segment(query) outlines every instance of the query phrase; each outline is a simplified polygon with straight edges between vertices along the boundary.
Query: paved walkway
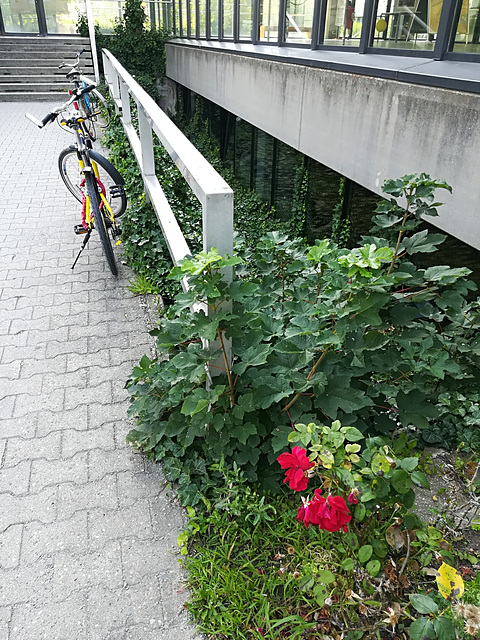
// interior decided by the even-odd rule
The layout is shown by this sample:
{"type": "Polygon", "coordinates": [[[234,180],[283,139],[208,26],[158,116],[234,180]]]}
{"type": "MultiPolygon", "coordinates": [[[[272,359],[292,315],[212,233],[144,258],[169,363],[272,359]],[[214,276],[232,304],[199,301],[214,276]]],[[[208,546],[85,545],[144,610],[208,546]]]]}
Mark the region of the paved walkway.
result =
{"type": "Polygon", "coordinates": [[[127,419],[128,395],[123,386],[136,361],[151,348],[140,302],[127,291],[129,272],[121,263],[117,280],[110,274],[95,234],[73,272],[70,268],[82,239],[73,235],[73,225],[79,222],[79,205],[65,189],[57,172],[57,153],[71,142],[70,136],[54,123],[41,131],[23,117],[26,110],[40,118],[54,106],[47,103],[0,103],[0,620],[0,640],[188,640],[196,636],[183,605],[185,594],[176,553],[176,540],[183,523],[181,509],[162,491],[160,470],[124,444],[130,425],[127,419]]]}

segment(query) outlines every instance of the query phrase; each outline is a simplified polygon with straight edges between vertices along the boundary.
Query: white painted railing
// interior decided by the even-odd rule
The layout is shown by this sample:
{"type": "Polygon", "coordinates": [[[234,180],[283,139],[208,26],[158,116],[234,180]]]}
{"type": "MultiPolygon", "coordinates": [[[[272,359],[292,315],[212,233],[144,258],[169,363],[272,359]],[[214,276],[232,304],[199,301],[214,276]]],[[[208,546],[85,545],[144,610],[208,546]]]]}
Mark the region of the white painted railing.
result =
{"type": "MultiPolygon", "coordinates": [[[[154,208],[168,246],[173,262],[177,263],[191,252],[157,178],[155,174],[153,140],[154,133],[167,151],[202,205],[203,249],[207,251],[216,246],[221,255],[233,254],[233,191],[224,180],[152,99],[109,51],[104,48],[103,53],[104,73],[111,94],[115,102],[117,111],[121,111],[122,122],[142,173],[146,191],[154,208]],[[139,135],[131,121],[130,96],[136,101],[138,115],[139,135]]],[[[231,280],[231,270],[224,277],[231,280]]]]}

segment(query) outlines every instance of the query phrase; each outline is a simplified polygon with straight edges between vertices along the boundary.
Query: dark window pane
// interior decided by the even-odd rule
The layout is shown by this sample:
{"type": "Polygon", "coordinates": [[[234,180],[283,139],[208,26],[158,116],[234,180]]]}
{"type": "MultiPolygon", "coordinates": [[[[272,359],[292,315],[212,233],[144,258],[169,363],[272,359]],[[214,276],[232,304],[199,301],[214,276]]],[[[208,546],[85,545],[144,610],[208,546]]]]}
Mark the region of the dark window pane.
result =
{"type": "Polygon", "coordinates": [[[342,207],[343,198],[341,192],[341,176],[331,169],[309,158],[308,167],[309,176],[306,203],[306,216],[305,229],[308,241],[313,243],[315,240],[330,236],[331,232],[333,215],[335,208],[342,207]]]}
{"type": "Polygon", "coordinates": [[[273,155],[274,149],[274,139],[268,134],[258,129],[256,138],[254,188],[262,200],[268,203],[271,201],[272,183],[273,155]]]}

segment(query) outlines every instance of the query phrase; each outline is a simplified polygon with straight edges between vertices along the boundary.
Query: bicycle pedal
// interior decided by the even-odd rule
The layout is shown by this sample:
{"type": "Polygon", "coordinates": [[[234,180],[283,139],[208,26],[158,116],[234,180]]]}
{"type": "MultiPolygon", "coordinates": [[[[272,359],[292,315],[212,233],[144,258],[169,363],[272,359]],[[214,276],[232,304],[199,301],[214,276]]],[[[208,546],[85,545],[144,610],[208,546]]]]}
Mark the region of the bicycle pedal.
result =
{"type": "Polygon", "coordinates": [[[83,225],[75,225],[74,228],[74,233],[77,235],[82,235],[88,233],[89,229],[88,228],[84,228],[83,225]]]}
{"type": "Polygon", "coordinates": [[[122,232],[122,231],[121,227],[117,224],[116,224],[112,231],[113,236],[118,237],[116,236],[121,236],[122,232]]]}
{"type": "Polygon", "coordinates": [[[124,187],[121,185],[113,185],[111,186],[110,187],[110,194],[111,198],[119,198],[123,196],[124,194],[124,187]]]}

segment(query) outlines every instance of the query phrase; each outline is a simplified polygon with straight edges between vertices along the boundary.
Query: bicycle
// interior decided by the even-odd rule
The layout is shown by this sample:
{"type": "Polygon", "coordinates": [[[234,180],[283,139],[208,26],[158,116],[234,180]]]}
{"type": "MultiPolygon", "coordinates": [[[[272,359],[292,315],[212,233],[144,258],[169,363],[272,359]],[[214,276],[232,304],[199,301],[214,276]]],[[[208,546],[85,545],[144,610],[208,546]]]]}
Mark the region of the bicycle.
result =
{"type": "Polygon", "coordinates": [[[72,266],[74,268],[90,237],[93,229],[97,230],[111,273],[116,276],[118,272],[109,232],[114,240],[122,233],[116,220],[126,211],[127,203],[124,187],[124,180],[116,169],[108,160],[92,149],[91,141],[85,129],[85,118],[81,112],[70,106],[93,89],[92,85],[73,90],[71,98],[64,104],[47,114],[41,121],[27,113],[26,117],[41,128],[54,121],[62,113],[62,127],[67,127],[75,136],[75,143],[59,153],[58,165],[62,179],[69,190],[83,204],[82,225],[75,225],[74,230],[77,235],[86,234],[82,246],[72,266]],[[76,159],[76,167],[71,161],[76,159]]]}
{"type": "MultiPolygon", "coordinates": [[[[84,94],[75,105],[86,119],[85,124],[85,128],[92,141],[97,140],[96,124],[102,129],[107,128],[111,120],[111,112],[107,102],[100,92],[96,88],[96,83],[86,76],[82,74],[79,68],[80,62],[80,57],[87,49],[83,49],[75,53],[75,62],[71,64],[64,62],[57,68],[62,69],[67,67],[71,70],[67,72],[66,76],[74,85],[76,89],[81,89],[87,86],[93,87],[89,92],[84,94]]],[[[57,120],[60,125],[62,124],[57,120]]]]}

